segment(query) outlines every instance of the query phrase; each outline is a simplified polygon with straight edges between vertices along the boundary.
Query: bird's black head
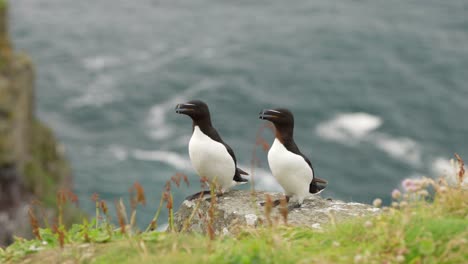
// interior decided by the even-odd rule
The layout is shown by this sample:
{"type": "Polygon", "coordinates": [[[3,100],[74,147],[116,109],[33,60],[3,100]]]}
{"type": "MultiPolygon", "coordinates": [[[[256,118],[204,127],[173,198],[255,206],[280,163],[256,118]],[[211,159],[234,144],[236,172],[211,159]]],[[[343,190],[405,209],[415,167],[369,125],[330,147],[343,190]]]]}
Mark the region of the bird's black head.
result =
{"type": "Polygon", "coordinates": [[[289,110],[282,108],[278,108],[274,109],[268,109],[262,110],[259,114],[259,119],[267,120],[273,123],[276,129],[276,136],[282,143],[287,142],[292,142],[293,138],[294,123],[294,119],[293,115],[289,110]]]}
{"type": "Polygon", "coordinates": [[[210,115],[208,105],[202,101],[198,100],[192,100],[185,103],[177,104],[176,108],[175,109],[177,114],[183,114],[187,115],[192,118],[193,121],[196,121],[206,119],[210,119],[210,115]]]}
{"type": "Polygon", "coordinates": [[[292,113],[287,109],[282,108],[279,108],[275,109],[266,109],[262,110],[259,114],[259,118],[265,120],[267,120],[273,123],[277,128],[282,127],[293,127],[294,125],[294,118],[292,113]]]}

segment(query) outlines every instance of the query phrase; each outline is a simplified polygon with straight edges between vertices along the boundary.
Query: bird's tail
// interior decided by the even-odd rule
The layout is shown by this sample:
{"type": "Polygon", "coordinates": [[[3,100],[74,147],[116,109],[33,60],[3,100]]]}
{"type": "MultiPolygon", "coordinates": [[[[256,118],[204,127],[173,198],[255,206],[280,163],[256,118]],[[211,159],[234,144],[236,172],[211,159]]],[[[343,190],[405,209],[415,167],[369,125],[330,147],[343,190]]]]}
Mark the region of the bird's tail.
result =
{"type": "Polygon", "coordinates": [[[236,168],[238,174],[239,173],[241,175],[250,175],[248,173],[243,170],[239,168],[236,168]]]}
{"type": "Polygon", "coordinates": [[[248,182],[248,179],[243,178],[241,175],[249,175],[248,173],[239,168],[236,168],[236,173],[233,179],[236,185],[244,184],[248,182]]]}
{"type": "Polygon", "coordinates": [[[328,183],[326,180],[315,177],[314,177],[309,187],[309,192],[313,194],[318,194],[323,191],[326,187],[328,183]]]}

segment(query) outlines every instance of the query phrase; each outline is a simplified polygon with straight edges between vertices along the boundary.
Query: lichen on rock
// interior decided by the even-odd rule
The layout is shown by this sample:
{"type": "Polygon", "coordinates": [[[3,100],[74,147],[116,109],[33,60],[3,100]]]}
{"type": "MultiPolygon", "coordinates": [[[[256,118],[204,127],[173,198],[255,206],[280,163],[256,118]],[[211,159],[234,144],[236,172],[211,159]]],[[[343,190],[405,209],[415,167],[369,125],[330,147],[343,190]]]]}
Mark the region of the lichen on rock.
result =
{"type": "MultiPolygon", "coordinates": [[[[282,195],[278,193],[255,192],[243,191],[231,191],[217,198],[214,208],[215,208],[213,227],[216,234],[222,234],[231,233],[239,227],[246,226],[250,226],[255,227],[267,221],[264,208],[259,203],[265,201],[265,195],[268,194],[275,199],[279,199],[282,195]]],[[[347,203],[342,201],[328,199],[324,199],[317,195],[314,195],[307,198],[300,208],[292,209],[288,211],[287,222],[289,225],[304,226],[311,228],[319,229],[325,224],[333,222],[339,222],[350,218],[376,214],[381,210],[370,205],[351,202],[347,203]]],[[[209,197],[202,200],[184,201],[175,215],[175,229],[178,231],[192,231],[202,233],[206,233],[208,223],[210,206],[211,206],[209,197]]],[[[276,207],[272,212],[270,217],[276,222],[283,223],[281,212],[276,207]]]]}

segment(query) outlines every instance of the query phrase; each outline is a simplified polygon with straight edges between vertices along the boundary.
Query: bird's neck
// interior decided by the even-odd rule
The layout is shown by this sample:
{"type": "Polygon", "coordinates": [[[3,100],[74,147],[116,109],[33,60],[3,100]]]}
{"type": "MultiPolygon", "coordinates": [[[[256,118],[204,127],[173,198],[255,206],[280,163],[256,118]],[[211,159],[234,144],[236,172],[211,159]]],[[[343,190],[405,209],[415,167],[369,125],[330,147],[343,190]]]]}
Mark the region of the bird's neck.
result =
{"type": "Polygon", "coordinates": [[[275,137],[284,145],[291,144],[289,143],[294,143],[293,134],[293,128],[291,127],[275,126],[275,137]]]}
{"type": "Polygon", "coordinates": [[[200,119],[194,120],[193,121],[193,130],[197,125],[200,129],[200,130],[206,134],[212,127],[211,119],[208,117],[200,119]]]}

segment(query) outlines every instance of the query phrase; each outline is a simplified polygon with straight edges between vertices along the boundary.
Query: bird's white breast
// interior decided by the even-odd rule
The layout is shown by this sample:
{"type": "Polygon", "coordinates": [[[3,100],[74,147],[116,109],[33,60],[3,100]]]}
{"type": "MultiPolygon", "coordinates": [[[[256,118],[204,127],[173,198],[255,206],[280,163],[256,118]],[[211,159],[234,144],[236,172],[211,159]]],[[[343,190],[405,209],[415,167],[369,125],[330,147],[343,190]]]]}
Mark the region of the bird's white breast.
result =
{"type": "Polygon", "coordinates": [[[233,179],[235,172],[235,165],[234,161],[223,144],[211,139],[211,138],[203,133],[198,126],[195,126],[192,136],[189,143],[189,155],[194,168],[200,177],[205,177],[212,182],[215,179],[220,186],[227,189],[233,185],[233,179]]]}
{"type": "Polygon", "coordinates": [[[301,197],[303,197],[309,193],[309,186],[313,178],[313,171],[302,156],[293,153],[287,150],[285,146],[276,138],[268,153],[268,162],[273,175],[285,191],[286,195],[295,195],[301,197]]]}

